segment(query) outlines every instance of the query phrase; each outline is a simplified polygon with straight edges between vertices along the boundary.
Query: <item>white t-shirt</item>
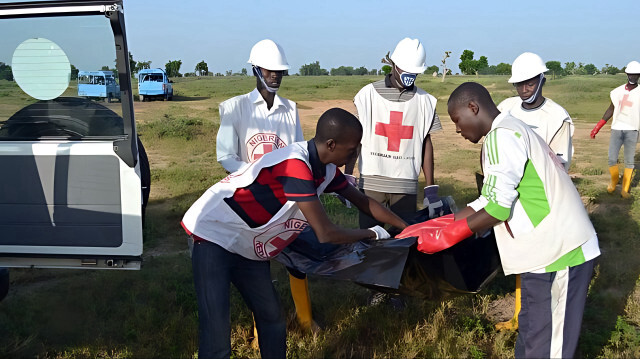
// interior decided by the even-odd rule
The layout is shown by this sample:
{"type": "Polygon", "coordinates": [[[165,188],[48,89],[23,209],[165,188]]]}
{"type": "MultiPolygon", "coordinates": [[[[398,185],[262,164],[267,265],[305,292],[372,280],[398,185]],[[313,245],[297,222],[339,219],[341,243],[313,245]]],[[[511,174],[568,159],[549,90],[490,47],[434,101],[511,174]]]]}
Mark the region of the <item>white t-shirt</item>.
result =
{"type": "Polygon", "coordinates": [[[574,150],[572,143],[572,138],[574,131],[574,125],[570,116],[565,109],[547,97],[541,106],[534,109],[526,109],[522,107],[522,102],[521,98],[516,96],[504,100],[498,105],[498,109],[502,112],[508,112],[514,117],[524,122],[551,147],[568,171],[574,150]]]}
{"type": "Polygon", "coordinates": [[[613,120],[611,128],[615,130],[640,130],[640,85],[630,91],[626,90],[626,84],[618,87],[611,91],[610,95],[611,101],[614,106],[613,120]]]}
{"type": "Polygon", "coordinates": [[[234,97],[219,104],[220,124],[217,136],[216,149],[217,159],[228,172],[235,172],[244,164],[254,162],[265,154],[275,149],[284,147],[292,143],[304,140],[297,109],[296,103],[281,97],[276,94],[271,109],[267,109],[267,103],[255,88],[252,92],[234,97]]]}

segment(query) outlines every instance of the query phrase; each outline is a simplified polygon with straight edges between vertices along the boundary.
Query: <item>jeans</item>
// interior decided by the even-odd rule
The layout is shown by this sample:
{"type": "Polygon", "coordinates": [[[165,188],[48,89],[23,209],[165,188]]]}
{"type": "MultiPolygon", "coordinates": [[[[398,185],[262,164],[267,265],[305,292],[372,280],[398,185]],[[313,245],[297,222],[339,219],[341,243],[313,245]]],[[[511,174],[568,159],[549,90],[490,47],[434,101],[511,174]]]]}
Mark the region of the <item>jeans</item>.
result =
{"type": "Polygon", "coordinates": [[[230,335],[230,283],[233,283],[254,315],[258,336],[259,345],[262,358],[286,358],[286,321],[276,292],[271,280],[269,261],[255,261],[230,252],[216,244],[206,241],[197,241],[194,245],[192,260],[195,288],[197,297],[199,320],[199,358],[229,358],[231,354],[230,335]]]}
{"type": "Polygon", "coordinates": [[[616,165],[620,149],[624,144],[624,160],[625,168],[634,168],[634,159],[638,137],[638,131],[630,130],[611,130],[610,144],[609,148],[608,163],[610,167],[616,165]]]}
{"type": "MultiPolygon", "coordinates": [[[[404,194],[386,193],[368,190],[360,190],[369,197],[379,202],[403,219],[407,220],[414,217],[416,213],[417,194],[404,194]]],[[[359,228],[369,228],[377,225],[384,226],[384,223],[380,222],[361,211],[359,213],[359,228]]]]}

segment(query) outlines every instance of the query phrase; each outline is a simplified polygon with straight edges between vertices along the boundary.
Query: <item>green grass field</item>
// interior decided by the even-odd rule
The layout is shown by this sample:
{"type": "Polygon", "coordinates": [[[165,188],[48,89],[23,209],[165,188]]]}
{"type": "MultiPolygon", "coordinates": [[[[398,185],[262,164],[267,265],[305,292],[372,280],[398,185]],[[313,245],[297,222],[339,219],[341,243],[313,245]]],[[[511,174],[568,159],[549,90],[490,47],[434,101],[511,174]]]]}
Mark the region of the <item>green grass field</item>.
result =
{"type": "MultiPolygon", "coordinates": [[[[215,141],[219,123],[218,104],[227,98],[253,90],[255,79],[246,77],[176,79],[174,102],[135,102],[138,128],[152,164],[152,190],[145,228],[145,249],[143,269],[136,272],[23,269],[11,270],[11,293],[0,305],[0,357],[105,358],[193,357],[197,351],[197,309],[185,234],[178,224],[184,212],[207,188],[226,175],[216,160],[215,141]]],[[[275,284],[288,317],[288,357],[293,358],[390,358],[454,357],[459,358],[512,358],[516,334],[495,331],[491,308],[512,292],[515,278],[499,276],[483,292],[440,303],[409,298],[406,309],[400,312],[385,306],[367,307],[368,290],[354,284],[310,277],[310,290],[315,318],[324,329],[316,334],[302,332],[296,324],[286,271],[276,262],[271,265],[275,284]]],[[[624,200],[606,192],[609,125],[592,141],[587,134],[608,107],[608,91],[625,82],[625,76],[570,76],[548,81],[543,94],[565,107],[576,121],[575,155],[570,172],[595,225],[603,252],[590,289],[578,354],[587,358],[640,357],[640,295],[639,279],[640,213],[638,177],[632,183],[632,199],[624,200]]],[[[508,76],[449,76],[443,84],[439,78],[420,76],[416,84],[439,98],[437,109],[444,126],[444,133],[434,135],[436,182],[441,185],[441,194],[454,196],[459,208],[476,196],[474,173],[479,169],[479,145],[470,144],[457,134],[446,113],[446,99],[453,89],[463,81],[477,81],[489,88],[496,103],[515,94],[515,88],[506,82],[508,76]]],[[[280,94],[299,103],[301,112],[321,102],[348,103],[362,86],[381,77],[293,77],[285,77],[280,94]]],[[[232,347],[236,358],[260,356],[249,344],[252,316],[235,290],[232,296],[232,347]]],[[[12,82],[0,81],[0,118],[5,118],[31,101],[12,82]]],[[[357,226],[357,211],[347,209],[332,197],[323,198],[329,215],[342,226],[357,226]]],[[[312,137],[315,118],[303,118],[306,137],[312,137]]],[[[115,110],[119,104],[108,104],[115,110]]]]}

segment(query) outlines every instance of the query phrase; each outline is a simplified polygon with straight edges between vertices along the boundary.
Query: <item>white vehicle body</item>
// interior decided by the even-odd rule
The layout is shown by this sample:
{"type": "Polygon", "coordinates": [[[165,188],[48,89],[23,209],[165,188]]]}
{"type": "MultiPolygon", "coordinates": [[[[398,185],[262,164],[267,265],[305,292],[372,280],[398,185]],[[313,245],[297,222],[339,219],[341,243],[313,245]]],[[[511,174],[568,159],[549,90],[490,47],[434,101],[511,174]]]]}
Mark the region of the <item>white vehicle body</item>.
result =
{"type": "MultiPolygon", "coordinates": [[[[15,95],[16,101],[0,101],[0,267],[83,268],[110,269],[140,269],[142,253],[142,231],[144,173],[139,168],[148,168],[148,162],[137,136],[133,112],[129,63],[125,32],[122,1],[77,1],[67,1],[0,4],[0,33],[11,38],[13,48],[12,69],[16,84],[0,81],[0,90],[6,89],[10,97],[15,95]],[[101,104],[77,96],[77,90],[67,84],[59,95],[45,96],[40,83],[27,70],[35,67],[34,72],[56,71],[64,75],[65,68],[53,68],[37,56],[31,54],[26,62],[21,49],[43,45],[53,49],[58,45],[71,64],[88,68],[99,68],[116,58],[121,102],[116,104],[101,104]],[[75,50],[91,41],[104,44],[105,48],[75,50]],[[33,97],[24,101],[24,92],[33,97]]],[[[7,53],[0,50],[0,62],[7,62],[7,53]]]]}

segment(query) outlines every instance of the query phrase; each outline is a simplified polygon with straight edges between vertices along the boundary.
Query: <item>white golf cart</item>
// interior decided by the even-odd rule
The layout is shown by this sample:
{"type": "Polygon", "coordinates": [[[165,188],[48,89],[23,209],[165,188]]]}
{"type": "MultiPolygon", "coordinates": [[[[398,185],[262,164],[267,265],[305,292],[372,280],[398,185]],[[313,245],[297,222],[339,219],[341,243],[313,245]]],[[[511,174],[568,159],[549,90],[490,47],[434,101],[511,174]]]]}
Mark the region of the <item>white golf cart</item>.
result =
{"type": "MultiPolygon", "coordinates": [[[[0,3],[0,62],[10,64],[14,81],[0,79],[0,267],[131,269],[140,269],[142,250],[142,220],[150,182],[148,162],[136,132],[131,87],[131,76],[122,4],[121,0],[104,1],[70,0],[15,3],[0,3]],[[98,103],[79,96],[71,64],[77,68],[90,69],[116,66],[120,85],[120,103],[98,103]]],[[[6,277],[0,273],[0,282],[6,277]]]]}

